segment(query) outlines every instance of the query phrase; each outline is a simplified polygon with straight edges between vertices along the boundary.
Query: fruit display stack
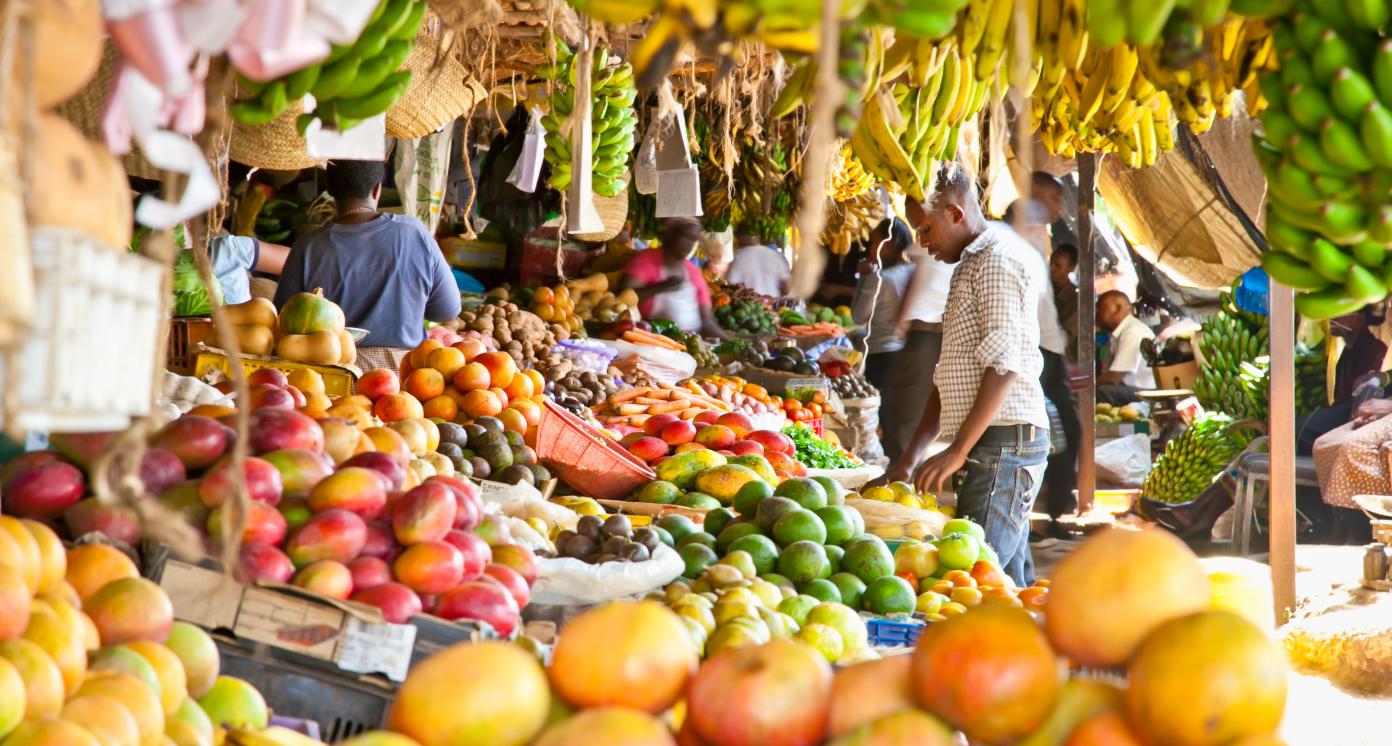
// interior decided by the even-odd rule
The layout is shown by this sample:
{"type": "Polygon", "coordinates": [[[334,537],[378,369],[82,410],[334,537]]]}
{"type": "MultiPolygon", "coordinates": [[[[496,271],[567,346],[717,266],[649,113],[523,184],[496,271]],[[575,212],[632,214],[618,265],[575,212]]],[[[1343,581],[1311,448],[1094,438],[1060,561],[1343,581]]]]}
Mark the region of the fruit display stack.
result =
{"type": "Polygon", "coordinates": [[[1142,495],[1156,501],[1171,504],[1181,504],[1190,502],[1197,498],[1244,448],[1254,435],[1250,430],[1232,427],[1234,419],[1224,414],[1210,413],[1196,418],[1184,432],[1169,441],[1142,486],[1142,495]]]}
{"type": "MultiPolygon", "coordinates": [[[[610,197],[620,194],[627,188],[627,171],[629,158],[634,148],[637,119],[633,104],[637,96],[632,67],[628,62],[610,66],[608,50],[600,49],[595,52],[591,78],[592,184],[595,195],[610,197]]],[[[574,55],[563,42],[553,37],[556,48],[556,61],[538,69],[537,75],[551,84],[550,110],[542,121],[547,133],[545,157],[551,168],[550,187],[561,192],[570,185],[572,173],[572,151],[567,122],[575,106],[575,82],[574,55]]]]}
{"type": "Polygon", "coordinates": [[[342,310],[317,289],[312,293],[300,293],[292,297],[278,314],[272,302],[264,298],[255,298],[240,304],[224,306],[224,314],[232,325],[230,332],[219,330],[217,334],[231,333],[243,353],[264,356],[275,355],[290,361],[324,365],[352,365],[356,360],[356,344],[346,328],[342,310]]]}
{"type": "Polygon", "coordinates": [[[546,381],[538,370],[520,366],[509,352],[489,350],[479,339],[466,338],[449,347],[434,339],[427,339],[401,360],[399,390],[396,380],[397,374],[386,370],[371,371],[358,381],[357,392],[370,400],[371,412],[382,420],[390,422],[405,417],[429,417],[463,425],[471,424],[484,417],[495,417],[503,423],[503,429],[534,438],[536,425],[540,419],[546,381]]]}
{"type": "Polygon", "coordinates": [[[1018,605],[1033,611],[1041,611],[1047,592],[1047,583],[1041,583],[1016,589],[1000,569],[997,558],[986,543],[982,527],[969,519],[953,517],[943,525],[941,538],[928,541],[905,541],[894,551],[895,575],[908,581],[917,594],[915,612],[925,615],[927,621],[936,622],[965,613],[992,600],[1018,605]]]}
{"type": "Polygon", "coordinates": [[[696,379],[695,383],[710,396],[729,403],[735,410],[748,416],[756,416],[778,412],[781,408],[780,398],[770,395],[765,388],[739,377],[715,374],[696,379]]]}
{"type": "Polygon", "coordinates": [[[694,581],[675,584],[657,600],[609,603],[585,611],[561,627],[555,652],[546,662],[522,647],[496,642],[452,646],[416,667],[398,692],[386,726],[423,746],[454,744],[460,731],[489,733],[497,746],[586,746],[607,743],[757,744],[984,743],[1185,743],[1194,744],[1279,743],[1289,674],[1281,649],[1256,621],[1214,603],[1204,566],[1180,540],[1158,529],[1098,532],[1060,563],[1040,605],[992,593],[978,606],[927,625],[910,653],[832,667],[827,661],[838,639],[844,649],[864,644],[866,632],[856,614],[832,602],[817,603],[799,620],[803,605],[777,599],[742,559],[712,564],[694,581]],[[1079,669],[1117,668],[1125,674],[1102,680],[1079,669]],[[669,726],[668,712],[682,699],[680,726],[669,726]],[[792,630],[793,638],[777,637],[773,628],[792,630]],[[488,676],[460,676],[459,671],[488,671],[488,676]],[[559,720],[549,716],[558,710],[573,713],[559,720]]]}
{"type": "Polygon", "coordinates": [[[694,424],[665,415],[656,415],[644,423],[644,429],[626,433],[619,443],[636,457],[650,463],[658,478],[643,485],[631,496],[633,501],[706,509],[730,505],[739,489],[748,482],[760,480],[775,485],[790,477],[807,475],[806,469],[794,459],[795,445],[787,435],[769,430],[755,430],[743,414],[728,413],[709,423],[694,424]]]}
{"type": "Polygon", "coordinates": [[[1323,319],[1346,314],[1386,297],[1389,278],[1387,252],[1392,245],[1392,210],[1387,169],[1392,166],[1392,38],[1377,30],[1387,24],[1388,7],[1383,3],[1299,2],[1296,15],[1278,20],[1272,32],[1281,69],[1263,73],[1260,86],[1272,105],[1261,115],[1263,133],[1255,149],[1267,179],[1271,205],[1265,226],[1270,249],[1263,257],[1263,266],[1273,278],[1298,290],[1295,309],[1306,318],[1323,319]]]}
{"type": "Polygon", "coordinates": [[[1251,389],[1242,379],[1242,364],[1268,354],[1268,332],[1265,317],[1241,311],[1232,301],[1230,294],[1225,292],[1220,299],[1220,311],[1204,320],[1197,350],[1204,361],[1193,387],[1195,394],[1206,410],[1222,412],[1237,418],[1265,418],[1265,392],[1254,400],[1251,389]]]}
{"type": "Polygon", "coordinates": [[[557,556],[577,559],[592,564],[611,562],[641,562],[649,560],[660,544],[665,543],[659,532],[653,527],[646,526],[634,529],[629,518],[621,513],[602,518],[592,515],[581,516],[574,530],[564,530],[559,533],[555,541],[557,556]]]}
{"type": "Polygon", "coordinates": [[[740,301],[718,306],[715,310],[715,316],[721,327],[729,331],[751,334],[773,335],[776,331],[776,322],[765,306],[757,301],[740,301]]]}
{"type": "Polygon", "coordinates": [[[382,0],[357,40],[349,45],[334,45],[327,58],[279,79],[259,83],[239,75],[238,87],[250,97],[233,103],[228,110],[236,121],[249,125],[263,125],[275,119],[308,94],[316,99],[315,111],[300,116],[295,124],[302,135],[312,121],[318,120],[331,130],[348,130],[365,120],[382,114],[403,95],[411,78],[411,71],[399,69],[410,55],[427,10],[426,0],[382,0]]]}
{"type": "Polygon", "coordinates": [[[569,338],[569,328],[556,322],[548,324],[535,314],[504,298],[494,298],[476,307],[462,312],[459,317],[464,329],[478,332],[495,341],[498,348],[511,356],[518,367],[526,367],[547,356],[557,340],[569,338]]]}

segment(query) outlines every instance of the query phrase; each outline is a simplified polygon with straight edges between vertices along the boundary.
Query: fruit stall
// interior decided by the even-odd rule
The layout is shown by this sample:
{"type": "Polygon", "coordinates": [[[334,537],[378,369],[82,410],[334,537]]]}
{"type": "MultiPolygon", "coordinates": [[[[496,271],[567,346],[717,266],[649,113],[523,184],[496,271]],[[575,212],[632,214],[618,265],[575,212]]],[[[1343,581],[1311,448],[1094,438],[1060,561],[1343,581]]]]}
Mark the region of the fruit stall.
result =
{"type": "MultiPolygon", "coordinates": [[[[1327,406],[1338,347],[1328,320],[1384,299],[1392,282],[1392,215],[1382,170],[1392,165],[1392,10],[1370,0],[980,0],[797,2],[770,0],[319,0],[102,4],[92,0],[0,2],[0,100],[4,105],[0,332],[0,746],[454,746],[990,744],[1249,746],[1376,743],[1382,732],[1354,716],[1319,733],[1333,711],[1305,696],[1317,676],[1368,697],[1387,697],[1387,557],[1380,545],[1330,555],[1340,572],[1296,591],[1294,419],[1327,406]],[[1028,586],[1012,582],[981,523],[943,495],[886,478],[879,414],[894,403],[867,378],[872,326],[836,278],[883,271],[869,256],[872,229],[933,197],[942,163],[969,169],[993,220],[1029,192],[1036,168],[1076,179],[1079,277],[1103,265],[1094,220],[1176,290],[1194,324],[1145,351],[1158,379],[1175,389],[1146,406],[1094,404],[1095,372],[1080,376],[1079,516],[1095,505],[1106,518],[1069,537],[1028,586]],[[323,166],[344,161],[386,162],[380,210],[421,225],[460,293],[459,309],[399,350],[382,346],[325,287],[276,298],[273,248],[299,246],[340,217],[323,166]],[[697,222],[708,323],[662,317],[625,269],[675,219],[697,222]],[[1209,541],[1230,477],[1246,454],[1265,455],[1266,508],[1239,504],[1232,547],[1209,541]],[[729,242],[761,244],[787,266],[777,292],[728,280],[729,242]],[[1140,460],[1124,493],[1097,490],[1100,454],[1128,438],[1140,460]],[[1253,522],[1266,533],[1267,565],[1237,555],[1253,522]],[[254,246],[240,272],[226,273],[228,246],[254,246]]],[[[1081,283],[1077,353],[1093,360],[1096,285],[1081,283]]],[[[1392,521],[1379,521],[1374,538],[1392,546],[1392,521]]]]}

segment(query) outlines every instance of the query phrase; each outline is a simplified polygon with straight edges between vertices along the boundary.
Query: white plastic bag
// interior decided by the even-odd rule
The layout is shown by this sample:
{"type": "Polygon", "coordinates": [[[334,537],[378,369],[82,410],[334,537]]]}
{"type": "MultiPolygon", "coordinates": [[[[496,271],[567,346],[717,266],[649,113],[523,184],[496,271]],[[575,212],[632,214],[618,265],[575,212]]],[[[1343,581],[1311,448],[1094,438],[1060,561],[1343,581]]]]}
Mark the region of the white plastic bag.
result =
{"type": "Polygon", "coordinates": [[[542,605],[590,605],[640,595],[663,587],[680,576],[684,569],[684,563],[675,550],[661,544],[649,560],[638,562],[610,562],[593,565],[571,558],[538,558],[539,576],[532,588],[531,603],[542,605]]]}
{"type": "Polygon", "coordinates": [[[1149,436],[1145,434],[1136,434],[1099,442],[1095,447],[1095,462],[1099,480],[1125,487],[1140,487],[1149,473],[1151,465],[1149,436]]]}
{"type": "Polygon", "coordinates": [[[940,512],[913,508],[891,502],[853,498],[845,500],[845,504],[859,511],[864,521],[866,533],[888,540],[901,540],[905,539],[928,540],[940,537],[948,517],[940,512]]]}
{"type": "Polygon", "coordinates": [[[620,359],[635,355],[640,359],[639,366],[659,383],[666,385],[673,385],[693,375],[696,369],[696,360],[688,353],[646,345],[639,345],[620,340],[600,340],[605,345],[618,351],[620,359]]]}
{"type": "Polygon", "coordinates": [[[523,147],[507,180],[511,184],[522,192],[533,193],[540,175],[545,153],[545,131],[541,121],[543,117],[538,107],[529,107],[529,125],[524,137],[523,147]]]}

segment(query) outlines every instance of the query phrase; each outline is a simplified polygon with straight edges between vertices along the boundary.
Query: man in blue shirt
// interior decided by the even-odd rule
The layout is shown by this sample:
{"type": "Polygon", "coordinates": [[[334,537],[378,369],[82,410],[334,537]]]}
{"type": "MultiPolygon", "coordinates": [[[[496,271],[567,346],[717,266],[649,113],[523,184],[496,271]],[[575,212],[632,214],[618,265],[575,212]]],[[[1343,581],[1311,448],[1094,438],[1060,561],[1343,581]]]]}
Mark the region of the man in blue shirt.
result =
{"type": "Polygon", "coordinates": [[[332,161],[327,168],[327,188],[337,205],[337,218],[330,225],[302,236],[294,245],[285,264],[274,300],[279,309],[294,294],[321,288],[325,296],[341,306],[348,325],[369,331],[359,350],[360,366],[396,367],[400,351],[416,347],[424,338],[424,321],[444,322],[458,316],[461,306],[457,284],[435,241],[416,218],[377,211],[385,170],[382,161],[332,161]],[[373,347],[399,351],[389,357],[378,355],[373,347]]]}

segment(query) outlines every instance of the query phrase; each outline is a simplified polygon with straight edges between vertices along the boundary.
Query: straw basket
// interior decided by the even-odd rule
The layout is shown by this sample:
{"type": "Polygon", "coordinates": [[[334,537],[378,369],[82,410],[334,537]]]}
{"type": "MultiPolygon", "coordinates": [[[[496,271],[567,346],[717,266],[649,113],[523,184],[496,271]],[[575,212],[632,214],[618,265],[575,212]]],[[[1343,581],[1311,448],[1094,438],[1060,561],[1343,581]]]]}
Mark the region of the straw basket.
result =
{"type": "Polygon", "coordinates": [[[432,24],[427,23],[417,36],[415,46],[402,68],[412,72],[410,83],[402,96],[387,112],[386,129],[389,136],[401,139],[415,139],[430,135],[458,117],[468,114],[488,93],[476,80],[469,77],[464,67],[452,56],[441,57],[439,42],[430,29],[432,24]]]}
{"type": "MultiPolygon", "coordinates": [[[[106,100],[111,90],[119,63],[119,55],[113,44],[107,42],[104,47],[101,63],[93,80],[75,96],[56,107],[56,111],[80,130],[88,139],[98,142],[106,142],[102,132],[101,121],[106,100]]],[[[161,173],[136,148],[120,159],[127,174],[134,177],[152,180],[161,179],[161,173]]]]}
{"type": "Polygon", "coordinates": [[[234,122],[229,147],[229,154],[232,160],[257,168],[273,170],[298,170],[317,166],[325,160],[308,155],[306,139],[297,132],[295,121],[303,112],[303,104],[296,102],[278,118],[264,125],[250,126],[234,122]]]}
{"type": "Polygon", "coordinates": [[[602,231],[584,234],[575,234],[573,238],[587,242],[603,242],[614,238],[622,229],[626,222],[629,208],[629,191],[632,187],[630,178],[627,186],[613,197],[594,196],[594,204],[604,227],[602,231]]]}

